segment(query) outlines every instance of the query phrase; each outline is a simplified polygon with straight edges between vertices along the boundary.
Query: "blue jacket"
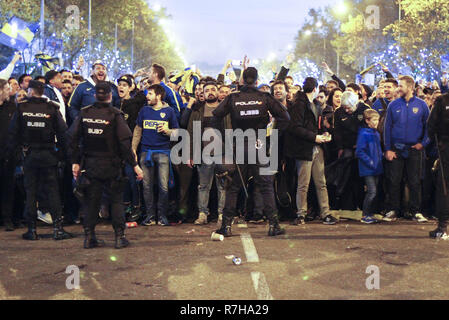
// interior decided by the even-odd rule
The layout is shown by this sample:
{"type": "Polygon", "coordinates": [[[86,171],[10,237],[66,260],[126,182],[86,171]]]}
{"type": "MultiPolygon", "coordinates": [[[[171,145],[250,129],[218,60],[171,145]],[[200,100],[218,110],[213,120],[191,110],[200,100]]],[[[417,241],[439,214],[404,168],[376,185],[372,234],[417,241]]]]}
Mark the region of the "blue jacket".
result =
{"type": "Polygon", "coordinates": [[[386,111],[381,101],[383,99],[385,102],[387,107],[388,106],[390,102],[389,100],[385,98],[380,98],[382,99],[377,99],[374,103],[371,108],[375,110],[380,114],[382,114],[386,111]]]}
{"type": "Polygon", "coordinates": [[[427,128],[427,121],[429,117],[430,111],[426,103],[422,100],[414,96],[408,103],[404,98],[400,98],[390,103],[387,112],[384,128],[384,138],[385,150],[388,151],[393,150],[395,144],[399,143],[411,146],[420,143],[425,147],[429,144],[430,140],[428,139],[427,128]]]}
{"type": "Polygon", "coordinates": [[[356,156],[359,160],[359,171],[360,177],[371,176],[378,176],[383,174],[383,167],[382,162],[383,156],[381,146],[380,135],[378,131],[371,128],[364,127],[359,130],[356,151],[356,156]]]}
{"type": "Polygon", "coordinates": [[[165,84],[165,83],[161,82],[160,85],[165,89],[166,95],[164,100],[169,106],[175,110],[175,112],[178,122],[180,121],[181,115],[181,111],[182,111],[184,107],[182,99],[179,93],[174,90],[165,84]]]}
{"type": "MultiPolygon", "coordinates": [[[[95,104],[95,86],[93,81],[90,77],[88,80],[79,84],[72,94],[68,104],[69,114],[73,122],[76,119],[80,112],[81,108],[95,104]]],[[[117,87],[111,81],[112,95],[112,105],[117,108],[120,108],[121,103],[117,87]]]]}

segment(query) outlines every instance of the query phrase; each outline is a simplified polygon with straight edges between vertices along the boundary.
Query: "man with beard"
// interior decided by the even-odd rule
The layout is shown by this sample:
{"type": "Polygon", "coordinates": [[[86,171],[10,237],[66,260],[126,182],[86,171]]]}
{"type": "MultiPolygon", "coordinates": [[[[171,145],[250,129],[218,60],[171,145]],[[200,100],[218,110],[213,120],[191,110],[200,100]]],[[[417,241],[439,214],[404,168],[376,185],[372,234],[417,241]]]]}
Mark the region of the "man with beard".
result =
{"type": "MultiPolygon", "coordinates": [[[[93,105],[95,102],[95,86],[98,82],[103,81],[109,82],[107,74],[107,70],[105,64],[100,61],[96,61],[92,67],[92,75],[88,79],[77,86],[72,95],[69,102],[69,109],[71,120],[74,121],[77,117],[81,109],[87,106],[93,105]]],[[[112,106],[118,108],[120,107],[120,99],[118,93],[117,87],[110,81],[112,92],[112,106]]]]}
{"type": "Polygon", "coordinates": [[[407,174],[407,180],[410,191],[410,211],[415,221],[422,222],[429,221],[420,213],[421,199],[421,185],[423,154],[423,150],[430,142],[428,138],[426,125],[430,112],[428,107],[424,101],[414,96],[415,83],[413,78],[409,76],[402,76],[399,80],[399,93],[401,97],[390,104],[387,111],[384,130],[385,158],[387,159],[385,177],[389,191],[389,196],[386,203],[387,209],[387,213],[384,220],[389,221],[396,221],[400,209],[401,193],[401,182],[403,179],[404,170],[407,174]]]}
{"type": "MultiPolygon", "coordinates": [[[[213,117],[213,111],[219,106],[218,97],[218,88],[215,82],[208,82],[203,86],[204,90],[205,103],[194,104],[194,108],[184,111],[191,113],[187,128],[191,137],[193,137],[193,128],[195,123],[200,122],[202,131],[201,137],[204,134],[213,139],[203,142],[202,149],[206,147],[211,143],[217,144],[216,139],[220,139],[220,134],[223,138],[225,129],[231,129],[230,118],[220,119],[213,117]]],[[[202,163],[197,166],[199,180],[198,193],[198,207],[199,213],[198,218],[194,223],[198,225],[207,224],[210,212],[208,207],[210,191],[215,176],[218,195],[218,206],[219,224],[221,224],[222,217],[225,201],[225,194],[224,179],[216,177],[216,163],[207,164],[202,163]]],[[[223,155],[214,153],[210,156],[219,157],[223,155]]],[[[191,146],[194,146],[192,140],[191,146]]]]}
{"type": "MultiPolygon", "coordinates": [[[[396,90],[398,86],[398,82],[394,79],[388,79],[383,82],[383,86],[382,86],[385,97],[383,98],[377,99],[372,106],[372,109],[376,110],[381,116],[385,114],[386,111],[389,104],[394,100],[395,90],[396,90]]],[[[379,90],[383,90],[380,87],[379,90]]]]}
{"type": "Polygon", "coordinates": [[[65,105],[68,106],[68,103],[73,92],[73,85],[71,81],[67,80],[63,80],[62,85],[61,94],[62,94],[65,105]]]}
{"type": "Polygon", "coordinates": [[[164,102],[165,94],[165,89],[160,85],[151,85],[148,90],[147,100],[149,105],[142,108],[137,119],[132,142],[132,148],[137,157],[137,150],[140,143],[141,149],[140,161],[144,176],[143,180],[145,205],[146,209],[146,217],[142,224],[146,226],[156,225],[156,214],[158,210],[158,224],[165,226],[170,225],[166,215],[168,210],[168,199],[169,183],[173,181],[170,157],[170,136],[173,130],[179,127],[176,115],[176,111],[164,102]],[[153,188],[156,175],[156,170],[158,170],[159,185],[158,204],[154,202],[153,188]]]}

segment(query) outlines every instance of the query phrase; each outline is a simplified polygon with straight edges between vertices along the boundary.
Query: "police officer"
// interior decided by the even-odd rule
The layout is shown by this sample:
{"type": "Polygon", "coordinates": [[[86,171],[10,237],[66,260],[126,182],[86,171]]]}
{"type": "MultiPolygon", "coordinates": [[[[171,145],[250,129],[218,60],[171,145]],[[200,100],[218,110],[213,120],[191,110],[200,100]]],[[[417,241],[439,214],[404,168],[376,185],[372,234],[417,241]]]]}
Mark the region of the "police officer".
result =
{"type": "Polygon", "coordinates": [[[139,180],[143,179],[143,173],[137,163],[131,148],[131,142],[132,134],[120,110],[112,107],[112,89],[109,82],[98,82],[95,88],[95,95],[96,101],[93,105],[82,108],[80,114],[70,128],[68,135],[70,141],[69,145],[72,152],[72,169],[75,179],[79,179],[82,168],[88,183],[86,187],[87,215],[84,220],[85,241],[83,247],[87,249],[104,245],[104,241],[98,240],[95,234],[95,228],[101,203],[103,188],[107,188],[111,196],[112,216],[112,222],[115,233],[115,249],[127,247],[129,243],[125,236],[125,218],[123,212],[123,161],[128,162],[133,168],[139,180]]]}
{"type": "MultiPolygon", "coordinates": [[[[245,70],[243,74],[244,85],[241,90],[230,95],[221,103],[213,113],[215,117],[222,118],[231,113],[231,119],[233,130],[240,129],[244,131],[251,129],[256,131],[260,129],[266,129],[270,121],[270,114],[275,117],[278,129],[285,129],[290,119],[286,108],[284,107],[268,93],[260,92],[256,87],[258,77],[258,73],[255,68],[251,67],[245,70]]],[[[242,186],[242,182],[246,184],[248,177],[253,176],[263,197],[265,210],[270,225],[268,236],[275,236],[284,234],[285,230],[280,228],[276,211],[272,175],[260,175],[261,164],[247,164],[245,159],[245,164],[240,165],[236,171],[232,174],[232,183],[227,192],[221,228],[215,232],[228,237],[232,236],[231,225],[235,213],[238,195],[242,186]]],[[[247,154],[250,148],[256,147],[245,142],[245,154],[247,154]]]]}
{"type": "Polygon", "coordinates": [[[429,235],[432,238],[443,238],[447,237],[447,226],[449,218],[449,197],[447,189],[449,182],[449,108],[449,93],[447,93],[437,98],[428,120],[428,134],[430,139],[437,139],[439,154],[439,162],[436,167],[437,188],[436,193],[436,204],[438,219],[438,226],[436,230],[430,232],[429,235]]]}
{"type": "Polygon", "coordinates": [[[10,141],[8,147],[8,152],[13,152],[17,146],[22,146],[25,154],[24,165],[24,181],[26,192],[26,201],[28,232],[23,235],[24,240],[39,240],[36,230],[37,209],[36,200],[37,190],[44,185],[48,186],[48,202],[54,225],[54,240],[61,240],[74,237],[62,228],[62,209],[59,196],[57,174],[57,166],[59,161],[63,161],[66,155],[65,134],[67,127],[59,110],[59,106],[43,97],[44,89],[44,84],[37,81],[30,81],[28,89],[28,100],[18,106],[17,111],[13,117],[10,129],[10,141]]]}

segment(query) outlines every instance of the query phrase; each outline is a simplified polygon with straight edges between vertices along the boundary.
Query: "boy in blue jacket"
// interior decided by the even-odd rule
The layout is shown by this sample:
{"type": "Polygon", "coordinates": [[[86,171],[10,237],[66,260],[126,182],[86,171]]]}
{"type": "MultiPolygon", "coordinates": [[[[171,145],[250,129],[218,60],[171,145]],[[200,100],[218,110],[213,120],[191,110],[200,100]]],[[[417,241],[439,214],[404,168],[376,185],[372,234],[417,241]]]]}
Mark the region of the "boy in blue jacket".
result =
{"type": "Polygon", "coordinates": [[[361,177],[364,177],[367,188],[367,192],[364,200],[363,209],[363,216],[360,222],[368,224],[376,223],[378,221],[373,216],[373,204],[377,194],[377,189],[379,181],[379,176],[383,174],[383,167],[382,162],[383,156],[381,146],[380,134],[377,130],[380,117],[379,112],[369,109],[364,112],[364,118],[366,125],[359,130],[356,152],[356,156],[359,160],[359,172],[361,177]]]}

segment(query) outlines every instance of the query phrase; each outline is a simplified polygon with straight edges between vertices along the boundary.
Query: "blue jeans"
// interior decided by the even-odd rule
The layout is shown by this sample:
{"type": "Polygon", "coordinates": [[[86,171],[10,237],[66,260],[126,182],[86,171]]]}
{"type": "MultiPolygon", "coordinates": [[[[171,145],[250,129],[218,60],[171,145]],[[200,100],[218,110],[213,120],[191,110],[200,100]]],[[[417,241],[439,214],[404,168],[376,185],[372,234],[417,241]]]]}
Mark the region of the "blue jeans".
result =
{"type": "Polygon", "coordinates": [[[150,219],[155,220],[156,214],[156,205],[154,202],[154,184],[156,176],[156,169],[158,170],[159,186],[158,205],[157,205],[159,220],[163,223],[168,222],[166,215],[168,208],[168,193],[169,171],[169,158],[166,154],[158,153],[152,155],[152,159],[154,163],[154,167],[148,167],[144,164],[147,156],[147,152],[143,152],[140,158],[140,162],[144,175],[143,182],[144,198],[146,209],[146,214],[150,219]]]}
{"type": "Polygon", "coordinates": [[[368,176],[364,178],[367,188],[367,193],[366,193],[363,205],[363,216],[372,216],[373,214],[373,206],[377,193],[377,189],[379,178],[378,176],[368,176]]]}
{"type": "MultiPolygon", "coordinates": [[[[208,208],[210,192],[215,174],[215,164],[208,165],[206,164],[202,164],[197,167],[199,179],[198,194],[198,206],[199,212],[203,212],[209,215],[209,208],[208,208]]],[[[224,180],[216,178],[216,183],[218,191],[218,213],[222,215],[225,203],[225,197],[226,195],[224,185],[224,180]]]]}
{"type": "Polygon", "coordinates": [[[127,203],[131,202],[132,206],[136,207],[140,205],[139,193],[138,184],[134,170],[134,168],[130,166],[132,165],[126,164],[125,169],[126,176],[128,177],[128,182],[126,186],[125,185],[124,196],[124,202],[127,203]]]}

